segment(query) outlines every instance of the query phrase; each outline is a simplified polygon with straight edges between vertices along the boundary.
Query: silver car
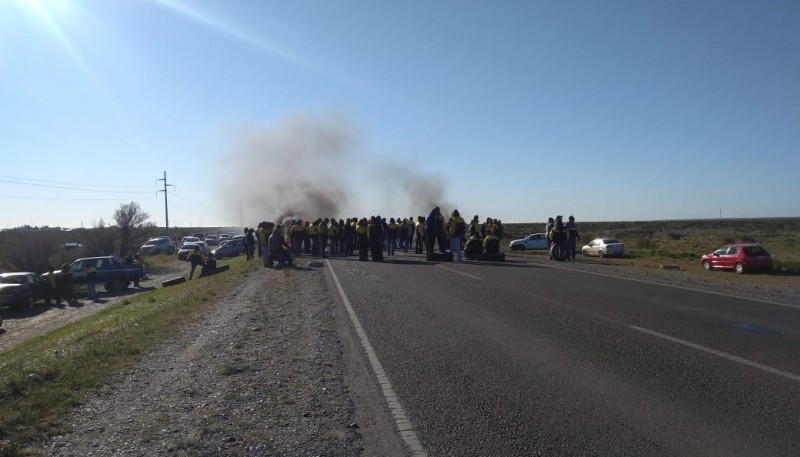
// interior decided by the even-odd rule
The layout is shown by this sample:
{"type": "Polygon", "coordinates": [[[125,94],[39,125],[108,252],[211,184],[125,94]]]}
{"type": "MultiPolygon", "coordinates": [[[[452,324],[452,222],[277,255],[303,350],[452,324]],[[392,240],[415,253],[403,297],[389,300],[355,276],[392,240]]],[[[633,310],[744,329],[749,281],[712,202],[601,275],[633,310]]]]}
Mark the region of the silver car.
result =
{"type": "Polygon", "coordinates": [[[173,246],[171,240],[167,238],[153,238],[144,243],[140,248],[141,254],[146,255],[153,255],[165,253],[171,253],[173,250],[173,246]]]}
{"type": "Polygon", "coordinates": [[[545,233],[536,233],[527,236],[521,239],[514,240],[510,242],[509,247],[512,250],[517,250],[521,251],[530,250],[546,250],[549,248],[547,236],[545,233]]]}
{"type": "Polygon", "coordinates": [[[624,256],[624,244],[613,238],[596,238],[582,248],[582,254],[585,256],[596,256],[600,257],[613,256],[624,256]]]}

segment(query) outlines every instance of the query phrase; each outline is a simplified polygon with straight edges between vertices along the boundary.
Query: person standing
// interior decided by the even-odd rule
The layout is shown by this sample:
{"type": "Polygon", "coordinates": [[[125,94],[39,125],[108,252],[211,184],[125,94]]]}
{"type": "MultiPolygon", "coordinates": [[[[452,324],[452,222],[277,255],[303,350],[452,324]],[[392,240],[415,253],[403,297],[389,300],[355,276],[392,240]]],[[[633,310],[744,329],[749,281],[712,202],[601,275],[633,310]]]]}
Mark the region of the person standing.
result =
{"type": "Polygon", "coordinates": [[[425,220],[424,228],[426,243],[426,254],[431,255],[434,251],[434,247],[437,236],[438,219],[440,214],[440,209],[437,205],[429,214],[425,220]]]}
{"type": "Polygon", "coordinates": [[[418,216],[415,226],[416,239],[415,246],[415,254],[423,254],[423,246],[425,246],[425,218],[422,216],[418,216]]]}
{"type": "Polygon", "coordinates": [[[565,225],[569,235],[567,242],[567,256],[570,261],[575,261],[576,257],[576,245],[580,238],[574,216],[570,215],[568,218],[568,221],[565,225]]]}
{"type": "MultiPolygon", "coordinates": [[[[252,260],[252,254],[253,248],[254,238],[250,236],[249,228],[245,227],[243,231],[244,236],[243,240],[245,255],[246,253],[246,260],[252,260]]],[[[189,255],[191,256],[193,251],[189,255]]]]}
{"type": "MultiPolygon", "coordinates": [[[[95,287],[96,275],[97,270],[95,266],[90,263],[85,268],[85,272],[87,284],[87,298],[93,301],[97,299],[95,287]]],[[[199,247],[196,248],[199,249],[199,247]]]]}
{"type": "Polygon", "coordinates": [[[387,249],[387,253],[389,256],[393,256],[395,252],[397,244],[398,235],[400,229],[394,218],[390,218],[390,220],[387,226],[387,238],[388,242],[387,249]]]}
{"type": "Polygon", "coordinates": [[[75,297],[73,285],[74,285],[74,276],[70,269],[70,265],[65,263],[61,268],[61,272],[59,280],[61,292],[61,297],[65,300],[67,304],[71,304],[73,305],[77,304],[77,300],[75,297]]]}
{"type": "Polygon", "coordinates": [[[464,220],[460,215],[459,211],[457,209],[453,211],[452,216],[448,224],[450,239],[449,251],[455,256],[455,262],[462,262],[462,239],[465,233],[466,224],[464,220]]]}
{"type": "Polygon", "coordinates": [[[383,223],[380,217],[373,217],[368,227],[368,236],[371,255],[371,261],[383,261],[383,242],[384,234],[383,223]]]}
{"type": "Polygon", "coordinates": [[[45,302],[48,306],[53,299],[56,305],[60,305],[62,300],[59,289],[59,282],[57,277],[52,266],[48,267],[47,282],[47,294],[45,302]]]}
{"type": "Polygon", "coordinates": [[[358,241],[359,259],[361,261],[367,261],[368,259],[369,242],[368,235],[368,226],[366,218],[361,218],[363,219],[358,220],[356,227],[356,232],[358,241]]]}
{"type": "MultiPolygon", "coordinates": [[[[143,277],[145,272],[144,270],[144,266],[142,258],[140,253],[138,251],[134,256],[132,264],[143,267],[142,268],[142,275],[143,277]]],[[[134,287],[139,289],[140,285],[140,278],[137,274],[134,278],[134,287]]]]}
{"type": "MultiPolygon", "coordinates": [[[[195,245],[189,254],[189,259],[191,266],[189,279],[192,280],[195,270],[197,266],[205,264],[205,259],[204,255],[199,246],[195,245]]],[[[252,253],[247,255],[252,256],[252,253]]]]}
{"type": "Polygon", "coordinates": [[[294,223],[291,228],[292,238],[292,245],[295,257],[299,257],[302,255],[303,247],[304,234],[305,232],[302,220],[298,219],[294,223]]]}
{"type": "Polygon", "coordinates": [[[550,233],[552,230],[554,226],[554,220],[552,217],[548,217],[548,221],[546,224],[545,232],[547,240],[547,246],[548,252],[547,259],[551,260],[550,251],[552,247],[552,242],[550,238],[550,233]]]}

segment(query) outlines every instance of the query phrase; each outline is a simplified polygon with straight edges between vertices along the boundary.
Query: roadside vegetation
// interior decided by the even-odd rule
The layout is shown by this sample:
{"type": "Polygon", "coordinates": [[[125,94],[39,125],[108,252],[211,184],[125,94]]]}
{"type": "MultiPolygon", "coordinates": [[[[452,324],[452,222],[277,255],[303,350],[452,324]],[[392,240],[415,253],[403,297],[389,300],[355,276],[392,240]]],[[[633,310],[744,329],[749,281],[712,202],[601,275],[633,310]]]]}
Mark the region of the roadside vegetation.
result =
{"type": "MultiPolygon", "coordinates": [[[[581,240],[578,244],[578,249],[593,238],[602,237],[613,237],[625,244],[626,254],[625,259],[637,266],[651,266],[666,263],[678,265],[686,269],[700,269],[700,256],[727,244],[736,243],[759,243],[772,255],[775,266],[770,275],[800,276],[800,218],[773,218],[767,219],[678,220],[674,221],[608,222],[578,222],[581,240]]],[[[505,248],[510,240],[532,233],[544,232],[544,222],[537,224],[505,224],[505,248]]]]}
{"type": "MultiPolygon", "coordinates": [[[[179,332],[182,328],[196,320],[214,304],[217,299],[258,268],[258,262],[246,262],[242,256],[227,262],[231,270],[213,276],[200,278],[167,288],[159,288],[130,297],[82,320],[36,337],[0,354],[0,457],[27,455],[24,450],[26,444],[59,431],[61,421],[70,410],[80,404],[83,394],[107,382],[113,374],[131,366],[147,354],[160,342],[179,332]]],[[[153,257],[152,262],[167,264],[177,262],[172,255],[153,257]]]]}

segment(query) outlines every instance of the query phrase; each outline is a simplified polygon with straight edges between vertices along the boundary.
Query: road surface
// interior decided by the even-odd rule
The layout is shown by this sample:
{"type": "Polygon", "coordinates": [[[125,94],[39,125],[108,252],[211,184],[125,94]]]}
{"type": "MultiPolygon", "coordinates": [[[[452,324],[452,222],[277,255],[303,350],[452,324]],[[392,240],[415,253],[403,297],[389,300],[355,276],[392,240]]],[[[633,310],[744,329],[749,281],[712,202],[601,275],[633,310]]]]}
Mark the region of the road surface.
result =
{"type": "Polygon", "coordinates": [[[336,258],[327,261],[329,286],[354,322],[349,326],[362,344],[360,349],[387,399],[386,406],[412,456],[653,455],[787,456],[800,454],[800,315],[800,305],[781,305],[580,271],[563,264],[514,260],[501,264],[455,263],[432,264],[414,255],[400,255],[381,263],[336,258]]]}

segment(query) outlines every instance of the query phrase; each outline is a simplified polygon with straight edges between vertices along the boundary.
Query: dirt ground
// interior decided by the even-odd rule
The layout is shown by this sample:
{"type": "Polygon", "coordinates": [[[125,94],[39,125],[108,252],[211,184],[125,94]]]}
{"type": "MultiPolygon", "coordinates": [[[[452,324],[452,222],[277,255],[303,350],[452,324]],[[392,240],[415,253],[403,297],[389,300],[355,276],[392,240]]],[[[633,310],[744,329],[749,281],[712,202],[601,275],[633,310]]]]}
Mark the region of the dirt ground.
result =
{"type": "Polygon", "coordinates": [[[79,320],[98,311],[121,301],[133,295],[147,291],[159,286],[163,280],[184,275],[188,267],[182,262],[177,262],[149,273],[146,280],[140,282],[140,288],[130,287],[124,291],[111,293],[103,290],[102,286],[97,287],[98,300],[94,301],[79,297],[78,305],[46,305],[40,302],[32,310],[24,309],[12,309],[4,311],[4,320],[0,332],[0,351],[4,351],[23,341],[48,331],[79,320]]]}

